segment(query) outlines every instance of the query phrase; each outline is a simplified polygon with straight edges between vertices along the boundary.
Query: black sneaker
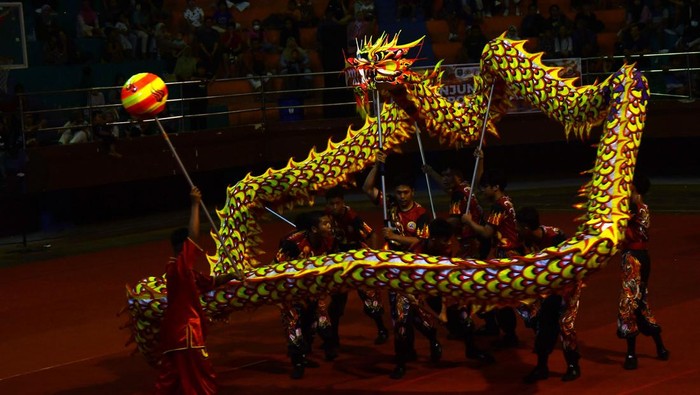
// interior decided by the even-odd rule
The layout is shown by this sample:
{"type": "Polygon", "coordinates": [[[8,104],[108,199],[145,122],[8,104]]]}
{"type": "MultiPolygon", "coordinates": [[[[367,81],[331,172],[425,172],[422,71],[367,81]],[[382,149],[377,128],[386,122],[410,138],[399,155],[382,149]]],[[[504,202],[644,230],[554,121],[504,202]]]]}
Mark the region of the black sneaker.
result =
{"type": "Polygon", "coordinates": [[[306,360],[305,358],[303,365],[304,367],[313,368],[319,368],[320,366],[321,365],[317,362],[313,360],[307,358],[306,360]]]}
{"type": "Polygon", "coordinates": [[[473,334],[476,336],[498,336],[499,334],[499,329],[497,328],[490,328],[486,326],[482,326],[474,330],[473,334]]]}
{"type": "Polygon", "coordinates": [[[562,377],[561,380],[566,382],[575,380],[576,379],[580,377],[581,373],[579,365],[575,364],[577,365],[568,365],[565,373],[562,377]]]}
{"type": "Polygon", "coordinates": [[[338,353],[336,348],[334,347],[330,347],[325,350],[325,360],[328,361],[332,361],[338,357],[338,353]]]}
{"type": "Polygon", "coordinates": [[[396,380],[403,378],[405,374],[406,370],[405,366],[401,365],[397,365],[394,369],[390,374],[389,377],[396,380]]]}
{"type": "Polygon", "coordinates": [[[435,363],[439,362],[442,356],[442,349],[441,344],[437,341],[433,342],[432,342],[430,347],[431,353],[431,361],[435,363]]]}
{"type": "Polygon", "coordinates": [[[374,341],[374,345],[379,345],[383,344],[387,342],[389,337],[388,331],[385,329],[379,329],[378,332],[377,336],[374,341]]]}
{"type": "Polygon", "coordinates": [[[295,379],[295,380],[303,378],[305,369],[303,364],[295,364],[290,375],[291,379],[295,379]]]}
{"type": "Polygon", "coordinates": [[[638,365],[638,361],[636,356],[627,355],[624,362],[623,367],[626,370],[633,370],[637,369],[638,365]]]}
{"type": "Polygon", "coordinates": [[[517,336],[513,335],[504,335],[502,338],[495,340],[492,344],[493,348],[502,349],[514,348],[518,346],[519,340],[517,336]]]}
{"type": "Polygon", "coordinates": [[[543,367],[535,367],[530,373],[523,378],[524,383],[535,383],[535,382],[548,379],[549,375],[549,371],[546,367],[542,368],[543,367]]]}
{"type": "Polygon", "coordinates": [[[465,354],[467,359],[475,360],[486,364],[494,363],[495,362],[495,358],[489,353],[484,351],[478,350],[474,350],[470,351],[467,351],[465,354]]]}
{"type": "Polygon", "coordinates": [[[669,360],[670,356],[670,352],[667,349],[663,348],[659,350],[657,350],[657,358],[661,360],[665,361],[669,360]]]}

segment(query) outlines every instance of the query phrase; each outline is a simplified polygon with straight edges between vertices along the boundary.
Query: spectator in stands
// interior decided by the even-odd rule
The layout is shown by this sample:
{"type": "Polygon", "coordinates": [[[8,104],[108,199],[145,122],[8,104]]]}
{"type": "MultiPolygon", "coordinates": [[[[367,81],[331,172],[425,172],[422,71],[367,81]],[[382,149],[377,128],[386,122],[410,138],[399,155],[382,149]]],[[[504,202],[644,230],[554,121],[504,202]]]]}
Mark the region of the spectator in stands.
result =
{"type": "MultiPolygon", "coordinates": [[[[311,75],[307,75],[311,73],[309,56],[305,50],[299,46],[294,38],[290,37],[287,41],[286,45],[280,57],[280,74],[305,74],[301,76],[284,79],[285,90],[299,90],[304,91],[311,88],[311,75]]],[[[306,94],[305,92],[297,92],[291,94],[295,96],[302,96],[306,94]]]]}
{"type": "MultiPolygon", "coordinates": [[[[501,3],[498,5],[502,5],[503,9],[503,16],[508,16],[510,13],[511,4],[511,0],[505,0],[501,1],[496,1],[493,3],[501,3]]],[[[518,16],[522,15],[521,14],[521,10],[520,5],[521,0],[512,0],[515,15],[518,16]]]]}
{"type": "Polygon", "coordinates": [[[230,22],[233,22],[235,27],[235,21],[231,13],[225,0],[220,0],[217,4],[217,8],[213,15],[214,25],[211,27],[216,30],[218,33],[223,34],[227,31],[227,28],[230,22]]]}
{"type": "Polygon", "coordinates": [[[522,19],[520,31],[523,37],[539,37],[546,28],[547,22],[543,16],[539,12],[538,8],[536,4],[529,4],[527,13],[522,19]]]}
{"type": "Polygon", "coordinates": [[[212,17],[205,17],[204,26],[197,32],[197,40],[199,47],[199,58],[209,75],[216,75],[218,69],[221,61],[220,34],[212,28],[214,23],[212,17]]]}
{"type": "Polygon", "coordinates": [[[43,62],[47,64],[58,65],[64,64],[68,61],[66,50],[62,44],[60,40],[58,35],[50,35],[47,39],[43,47],[43,62]]]}
{"type": "Polygon", "coordinates": [[[77,31],[78,37],[103,37],[104,35],[103,31],[101,30],[98,15],[92,8],[91,2],[87,0],[82,0],[81,7],[77,15],[78,33],[77,31]]]}
{"type": "Polygon", "coordinates": [[[183,15],[186,25],[188,33],[192,33],[197,31],[202,27],[204,20],[204,11],[196,4],[195,0],[187,0],[187,8],[183,11],[183,15]]]}
{"type": "Polygon", "coordinates": [[[258,19],[254,19],[251,25],[251,28],[247,30],[247,39],[248,47],[252,47],[251,42],[252,40],[256,40],[259,44],[259,48],[264,52],[274,52],[276,47],[268,40],[265,30],[262,25],[262,22],[258,19]]]}
{"type": "Polygon", "coordinates": [[[652,4],[650,7],[651,16],[649,25],[650,33],[650,38],[652,41],[652,49],[655,53],[660,50],[670,50],[674,48],[675,44],[678,40],[678,36],[671,23],[672,10],[668,2],[661,0],[653,0],[652,4]]]}
{"type": "Polygon", "coordinates": [[[357,19],[361,13],[365,18],[370,17],[374,18],[376,14],[374,0],[355,0],[353,6],[353,16],[357,19]]]}
{"type": "Polygon", "coordinates": [[[94,117],[95,112],[101,112],[105,109],[101,108],[106,105],[106,101],[104,95],[99,89],[93,89],[88,92],[86,107],[87,105],[86,117],[94,117]]]}
{"type": "Polygon", "coordinates": [[[466,38],[464,40],[460,49],[460,53],[457,58],[458,63],[479,63],[483,49],[488,40],[483,33],[479,24],[475,24],[469,31],[466,38]]]}
{"type": "Polygon", "coordinates": [[[396,3],[397,10],[396,11],[396,20],[399,21],[403,19],[409,19],[414,22],[417,18],[417,0],[397,0],[396,3]]]}
{"type": "Polygon", "coordinates": [[[564,13],[562,13],[558,5],[554,4],[549,7],[549,15],[546,20],[547,24],[547,28],[552,29],[553,32],[557,34],[560,32],[560,27],[563,26],[569,28],[571,25],[571,23],[564,13]]]}
{"type": "Polygon", "coordinates": [[[225,70],[225,74],[227,78],[231,77],[240,73],[242,65],[242,54],[245,48],[244,42],[240,30],[236,26],[235,22],[231,21],[227,27],[227,29],[221,37],[221,41],[223,56],[223,65],[225,70]]]}
{"type": "Polygon", "coordinates": [[[59,138],[58,142],[63,145],[68,144],[83,143],[89,141],[89,126],[81,111],[76,111],[72,113],[70,120],[63,125],[64,131],[59,138]]]}
{"type": "Polygon", "coordinates": [[[650,52],[650,48],[648,36],[642,29],[641,24],[633,23],[624,30],[622,35],[621,46],[622,54],[628,57],[635,55],[645,54],[650,52]]]}
{"type": "Polygon", "coordinates": [[[511,40],[520,40],[520,38],[519,34],[515,25],[510,25],[507,30],[505,36],[507,38],[511,40]]]}
{"type": "Polygon", "coordinates": [[[121,104],[121,90],[126,81],[125,75],[121,73],[116,73],[114,80],[113,88],[109,90],[108,94],[106,99],[108,104],[121,104]]]}
{"type": "Polygon", "coordinates": [[[640,0],[628,0],[626,7],[626,13],[625,20],[627,25],[636,24],[641,24],[643,25],[649,22],[651,17],[651,12],[648,6],[640,0]]]}
{"type": "Polygon", "coordinates": [[[39,41],[46,42],[52,37],[57,30],[60,30],[56,18],[56,14],[50,5],[44,4],[39,10],[36,16],[35,25],[36,36],[39,41]]]}
{"type": "Polygon", "coordinates": [[[105,35],[109,35],[109,28],[114,26],[119,20],[119,16],[123,14],[130,15],[132,10],[131,9],[131,2],[122,0],[104,0],[101,15],[101,21],[103,22],[105,29],[105,35]]]}
{"type": "Polygon", "coordinates": [[[301,36],[299,27],[297,21],[292,17],[288,15],[284,18],[282,26],[279,33],[279,43],[280,50],[283,50],[289,38],[293,38],[297,43],[301,43],[301,36]]]}
{"type": "Polygon", "coordinates": [[[357,43],[362,41],[366,37],[372,36],[376,37],[377,29],[376,23],[374,22],[375,18],[372,16],[366,16],[361,10],[347,25],[347,37],[348,41],[347,50],[347,56],[355,56],[357,49],[357,43]]]}
{"type": "MultiPolygon", "coordinates": [[[[163,21],[157,23],[154,31],[155,45],[157,52],[157,57],[166,63],[165,68],[167,70],[173,70],[179,53],[187,45],[180,39],[179,41],[175,39],[163,21]]],[[[179,33],[181,39],[181,34],[179,33]]]]}
{"type": "Polygon", "coordinates": [[[599,33],[603,31],[605,27],[604,23],[598,19],[594,12],[593,13],[592,5],[588,0],[582,4],[579,12],[575,15],[574,23],[578,26],[579,21],[583,21],[584,27],[589,30],[595,33],[599,33]]]}
{"type": "Polygon", "coordinates": [[[573,39],[571,34],[568,28],[564,25],[560,25],[557,33],[554,39],[554,56],[558,58],[565,58],[573,56],[573,39]]]}
{"type": "Polygon", "coordinates": [[[194,55],[192,50],[190,46],[185,46],[178,55],[173,72],[175,76],[176,80],[181,82],[191,80],[196,71],[198,59],[194,55]]]}
{"type": "Polygon", "coordinates": [[[475,20],[472,7],[470,5],[471,1],[457,0],[447,0],[443,2],[443,6],[439,15],[447,21],[449,33],[448,40],[451,41],[459,41],[459,27],[462,22],[465,26],[465,30],[469,31],[475,20]]]}
{"type": "Polygon", "coordinates": [[[341,103],[354,101],[352,91],[342,88],[346,86],[344,78],[338,73],[329,73],[342,70],[345,65],[344,54],[337,49],[348,46],[347,25],[347,19],[342,7],[332,7],[332,1],[327,8],[317,28],[316,35],[317,50],[320,56],[321,65],[324,71],[329,72],[323,75],[325,89],[322,91],[323,109],[323,115],[328,118],[355,115],[354,106],[332,106],[327,104],[341,103]]]}
{"type": "Polygon", "coordinates": [[[119,125],[113,123],[119,122],[119,115],[116,108],[105,109],[104,114],[105,122],[107,130],[117,139],[119,139],[125,136],[122,129],[119,125]]]}
{"type": "Polygon", "coordinates": [[[124,61],[125,55],[128,51],[124,47],[122,43],[122,37],[119,31],[115,29],[111,29],[108,34],[107,39],[105,46],[105,50],[104,57],[107,62],[112,63],[120,63],[124,61]]]}
{"type": "Polygon", "coordinates": [[[315,12],[315,9],[311,0],[296,0],[296,6],[299,11],[299,16],[298,25],[301,27],[314,27],[318,25],[319,19],[315,12]]]}
{"type": "Polygon", "coordinates": [[[147,58],[149,35],[143,30],[134,29],[130,22],[127,14],[121,14],[114,28],[120,33],[122,45],[127,51],[130,58],[136,58],[143,59],[147,58]]]}
{"type": "Polygon", "coordinates": [[[551,58],[555,57],[555,35],[553,30],[547,25],[541,34],[538,40],[538,52],[544,52],[543,58],[551,58]]]}
{"type": "Polygon", "coordinates": [[[250,84],[257,91],[262,90],[269,80],[271,75],[274,74],[268,68],[266,61],[266,53],[262,50],[262,45],[258,38],[252,38],[249,43],[248,51],[243,54],[243,67],[250,84]]]}
{"type": "Polygon", "coordinates": [[[155,38],[153,21],[151,17],[150,8],[144,5],[142,0],[135,4],[130,20],[132,29],[138,38],[139,49],[142,59],[155,58],[155,54],[157,53],[155,38]]]}
{"type": "Polygon", "coordinates": [[[196,71],[192,78],[196,83],[185,84],[185,95],[189,99],[189,115],[192,115],[190,126],[191,131],[197,131],[207,129],[208,125],[207,119],[208,107],[208,88],[214,77],[209,73],[205,64],[201,62],[197,64],[196,71]]]}
{"type": "Polygon", "coordinates": [[[592,57],[597,56],[599,51],[596,34],[593,30],[589,29],[587,21],[584,19],[576,19],[576,29],[572,32],[573,48],[573,56],[578,57],[592,57]]]}
{"type": "Polygon", "coordinates": [[[113,135],[111,130],[107,125],[105,116],[102,111],[96,111],[93,116],[92,127],[94,140],[101,143],[101,148],[105,150],[109,156],[119,158],[123,156],[116,151],[116,142],[117,138],[113,135]]]}

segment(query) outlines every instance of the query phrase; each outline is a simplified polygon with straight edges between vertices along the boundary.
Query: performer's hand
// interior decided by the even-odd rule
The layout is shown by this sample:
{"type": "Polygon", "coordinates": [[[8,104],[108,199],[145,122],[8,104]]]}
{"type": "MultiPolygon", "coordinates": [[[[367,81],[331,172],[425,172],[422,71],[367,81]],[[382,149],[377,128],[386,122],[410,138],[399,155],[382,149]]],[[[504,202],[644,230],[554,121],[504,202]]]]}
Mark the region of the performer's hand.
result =
{"type": "Polygon", "coordinates": [[[423,173],[427,174],[431,174],[433,170],[431,166],[427,164],[424,164],[422,167],[422,169],[423,173]]]}
{"type": "Polygon", "coordinates": [[[384,227],[382,230],[382,234],[385,240],[392,240],[396,234],[394,233],[392,228],[388,227],[384,227]]]}
{"type": "Polygon", "coordinates": [[[190,193],[191,201],[193,206],[197,206],[200,204],[202,196],[200,191],[197,187],[193,187],[190,193]]]}
{"type": "Polygon", "coordinates": [[[387,155],[383,152],[381,151],[377,151],[376,154],[376,164],[383,163],[385,163],[387,155]]]}
{"type": "Polygon", "coordinates": [[[440,322],[444,324],[447,323],[448,319],[446,309],[442,309],[440,313],[438,319],[439,317],[440,322]]]}
{"type": "Polygon", "coordinates": [[[484,158],[484,154],[482,149],[476,148],[474,152],[474,156],[477,158],[483,159],[484,158]]]}
{"type": "Polygon", "coordinates": [[[462,213],[461,220],[464,223],[469,223],[473,222],[473,220],[471,214],[472,213],[467,212],[463,214],[462,213]]]}

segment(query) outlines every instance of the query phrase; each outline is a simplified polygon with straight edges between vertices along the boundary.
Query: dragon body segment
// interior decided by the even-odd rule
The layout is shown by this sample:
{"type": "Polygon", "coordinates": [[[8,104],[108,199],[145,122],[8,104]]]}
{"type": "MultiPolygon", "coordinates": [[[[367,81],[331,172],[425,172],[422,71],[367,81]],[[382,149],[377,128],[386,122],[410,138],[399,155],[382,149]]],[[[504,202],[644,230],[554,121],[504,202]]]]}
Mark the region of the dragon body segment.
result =
{"type": "MultiPolygon", "coordinates": [[[[488,98],[485,93],[495,83],[489,123],[506,113],[508,95],[517,92],[549,116],[563,123],[567,132],[583,138],[589,134],[592,126],[604,123],[591,180],[579,190],[585,201],[578,206],[584,211],[576,235],[561,244],[527,256],[485,261],[444,258],[390,251],[362,250],[262,266],[258,260],[261,229],[255,220],[267,204],[279,208],[310,203],[315,192],[346,182],[349,174],[361,170],[374,160],[374,153],[378,147],[376,118],[368,116],[361,130],[349,130],[341,142],[330,142],[323,152],[312,151],[302,162],[290,161],[284,169],[270,169],[260,176],[248,176],[227,190],[227,205],[218,212],[224,244],[217,243],[217,254],[208,257],[214,273],[230,272],[236,267],[245,271],[245,280],[232,280],[226,286],[202,296],[202,305],[210,318],[226,318],[232,311],[359,287],[384,288],[415,295],[442,295],[461,303],[479,306],[518,305],[548,294],[566,292],[591,273],[602,268],[616,252],[627,222],[629,192],[646,113],[647,81],[633,66],[625,66],[601,83],[582,87],[574,87],[572,81],[558,78],[558,69],[541,64],[541,54],[529,54],[523,48],[523,42],[512,42],[501,37],[488,42],[482,55],[481,74],[474,94],[465,97],[464,104],[449,103],[438,94],[440,79],[437,69],[421,75],[407,69],[412,62],[401,61],[406,49],[383,36],[376,42],[364,42],[365,54],[371,54],[374,61],[359,60],[350,64],[366,76],[382,76],[381,83],[395,85],[392,93],[397,100],[384,104],[380,115],[387,149],[395,148],[410,137],[416,124],[449,143],[472,142],[479,137],[488,98]],[[391,66],[383,69],[380,54],[384,54],[391,66]]],[[[150,277],[127,289],[131,329],[138,348],[152,363],[157,361],[156,348],[160,321],[167,302],[163,277],[150,277]]],[[[375,88],[371,78],[362,89],[375,88]]]]}

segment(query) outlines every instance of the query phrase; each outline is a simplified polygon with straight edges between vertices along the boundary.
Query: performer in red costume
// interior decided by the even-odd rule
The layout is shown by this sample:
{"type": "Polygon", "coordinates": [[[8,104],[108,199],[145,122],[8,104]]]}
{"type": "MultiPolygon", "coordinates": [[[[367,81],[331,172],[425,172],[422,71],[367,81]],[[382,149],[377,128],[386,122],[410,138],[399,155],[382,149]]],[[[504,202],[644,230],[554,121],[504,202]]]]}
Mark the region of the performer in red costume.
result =
{"type": "MultiPolygon", "coordinates": [[[[339,251],[347,251],[360,248],[376,248],[377,241],[373,230],[351,207],[346,204],[344,191],[340,186],[327,191],[325,195],[326,201],[326,213],[332,218],[333,233],[339,247],[339,251]]],[[[379,292],[373,289],[358,289],[358,294],[363,303],[363,312],[375,322],[377,329],[377,336],[374,344],[384,344],[388,339],[388,330],[384,324],[383,317],[384,312],[379,292]]],[[[332,332],[336,348],[339,347],[339,326],[340,318],[343,314],[348,297],[348,292],[332,294],[329,309],[329,314],[331,322],[332,332]]]]}
{"type": "Polygon", "coordinates": [[[156,385],[156,394],[215,394],[217,389],[213,367],[209,359],[205,344],[206,332],[206,323],[200,303],[200,293],[208,291],[234,278],[233,274],[222,275],[215,278],[207,274],[203,274],[193,268],[197,257],[202,255],[202,250],[193,240],[198,239],[200,227],[199,212],[201,193],[195,186],[191,191],[191,211],[189,229],[183,228],[174,231],[170,237],[175,257],[171,257],[166,267],[166,286],[168,302],[160,330],[160,347],[163,353],[156,385]]]}
{"type": "MultiPolygon", "coordinates": [[[[562,340],[565,360],[567,364],[567,371],[562,377],[562,381],[571,381],[577,379],[581,373],[578,362],[580,357],[577,347],[576,336],[572,325],[564,325],[563,333],[561,322],[570,314],[576,314],[578,307],[578,298],[582,284],[578,282],[570,292],[564,292],[564,296],[557,294],[553,294],[537,301],[529,306],[518,309],[525,320],[527,326],[532,327],[535,331],[535,339],[534,350],[537,355],[537,366],[523,380],[529,384],[549,377],[548,360],[559,336],[562,340]]],[[[518,233],[523,243],[526,254],[536,253],[546,248],[558,245],[566,239],[566,235],[559,228],[540,224],[539,213],[534,207],[523,207],[516,212],[518,233]]]]}
{"type": "MultiPolygon", "coordinates": [[[[515,255],[523,255],[522,245],[517,232],[515,210],[510,198],[505,192],[507,181],[505,174],[501,171],[492,170],[484,173],[481,178],[479,183],[486,198],[494,203],[484,225],[480,225],[469,213],[462,214],[462,221],[475,231],[478,235],[486,239],[493,239],[496,251],[496,258],[505,258],[515,255]]],[[[516,316],[513,308],[505,308],[495,309],[484,315],[487,331],[498,331],[499,326],[504,333],[503,339],[498,343],[502,347],[515,347],[518,343],[516,332],[516,316]]]]}
{"type": "Polygon", "coordinates": [[[627,353],[623,367],[628,370],[636,370],[638,363],[636,353],[636,338],[639,333],[652,337],[656,345],[657,357],[661,360],[668,360],[670,353],[664,346],[661,336],[661,328],[652,313],[648,301],[648,285],[651,262],[647,247],[649,237],[648,232],[650,225],[650,214],[648,206],[643,202],[643,197],[650,188],[650,182],[646,177],[636,174],[633,180],[630,202],[630,211],[633,217],[629,220],[622,246],[622,286],[619,302],[619,310],[617,324],[618,328],[617,333],[618,337],[626,339],[627,343],[627,353]]]}
{"type": "MultiPolygon", "coordinates": [[[[306,367],[318,367],[317,363],[306,358],[312,349],[313,334],[314,329],[322,339],[327,360],[333,360],[336,355],[332,334],[327,302],[324,298],[310,298],[306,300],[299,300],[281,305],[281,314],[288,345],[288,351],[293,367],[290,375],[292,379],[302,379],[306,367]]],[[[322,211],[314,211],[302,215],[297,220],[297,230],[282,240],[275,258],[276,263],[328,254],[337,252],[337,246],[332,231],[331,218],[322,211]]]]}
{"type": "MultiPolygon", "coordinates": [[[[438,362],[442,355],[442,348],[437,339],[437,331],[432,321],[431,315],[410,301],[406,296],[393,292],[389,292],[389,298],[394,326],[394,343],[396,359],[396,367],[389,376],[394,379],[401,379],[405,374],[407,362],[416,358],[416,353],[414,347],[414,327],[430,341],[431,357],[432,362],[438,362]]],[[[406,177],[394,180],[394,189],[395,197],[388,199],[388,219],[393,227],[383,227],[382,234],[388,244],[388,248],[395,250],[408,251],[411,245],[426,237],[428,232],[428,216],[425,209],[418,203],[413,200],[415,192],[412,180],[406,177]]],[[[383,197],[380,190],[376,188],[375,183],[380,164],[385,162],[387,154],[376,152],[377,162],[368,175],[362,188],[374,203],[380,204],[383,197]]]]}

